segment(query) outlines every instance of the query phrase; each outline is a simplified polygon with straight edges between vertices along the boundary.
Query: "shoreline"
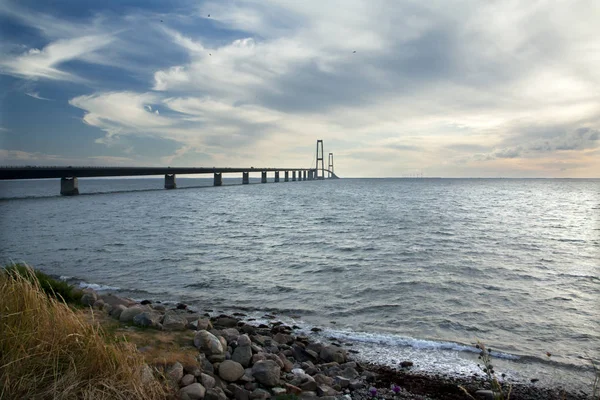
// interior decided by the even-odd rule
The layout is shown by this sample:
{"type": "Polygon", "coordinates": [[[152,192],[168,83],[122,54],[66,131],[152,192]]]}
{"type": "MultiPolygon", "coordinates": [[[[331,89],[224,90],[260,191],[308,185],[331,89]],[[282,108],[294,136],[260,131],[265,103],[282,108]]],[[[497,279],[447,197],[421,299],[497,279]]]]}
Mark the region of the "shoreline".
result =
{"type": "MultiPolygon", "coordinates": [[[[306,330],[294,325],[288,326],[273,315],[265,314],[262,321],[247,317],[246,313],[231,311],[225,314],[216,313],[212,309],[210,314],[192,310],[183,304],[167,302],[163,303],[148,300],[138,301],[132,299],[120,298],[129,302],[129,308],[146,307],[147,310],[153,310],[152,304],[168,313],[171,303],[175,306],[171,311],[182,310],[209,320],[214,325],[215,333],[220,333],[216,328],[230,329],[243,328],[250,332],[259,330],[260,335],[273,338],[278,333],[284,332],[295,340],[299,338],[307,345],[318,345],[337,348],[347,355],[344,364],[351,363],[361,373],[360,380],[361,384],[356,383],[352,390],[340,386],[330,387],[334,391],[322,390],[314,396],[322,397],[335,392],[334,398],[340,398],[363,399],[383,398],[388,399],[464,399],[468,398],[458,385],[463,386],[474,396],[477,390],[489,389],[489,383],[480,375],[461,376],[419,371],[411,371],[410,367],[406,368],[394,368],[388,365],[363,361],[354,349],[336,338],[326,338],[321,335],[320,329],[316,328],[307,335],[306,330]],[[227,320],[230,327],[226,328],[218,323],[221,318],[227,320]],[[402,390],[397,393],[391,390],[392,385],[398,385],[402,390]],[[377,395],[373,396],[369,389],[377,388],[377,395]]],[[[553,399],[560,394],[562,399],[583,400],[591,399],[591,396],[582,392],[570,391],[562,391],[557,387],[542,387],[531,384],[516,383],[512,386],[511,399],[534,400],[553,399]]],[[[103,291],[97,292],[85,288],[84,293],[94,293],[99,300],[108,296],[119,297],[103,291]]],[[[90,306],[102,310],[105,305],[94,303],[90,306]]],[[[300,392],[303,398],[313,396],[313,393],[300,392]]],[[[232,354],[228,354],[224,359],[231,359],[232,354]]],[[[403,362],[413,364],[408,359],[403,362]]],[[[160,331],[165,327],[157,326],[160,331]]]]}

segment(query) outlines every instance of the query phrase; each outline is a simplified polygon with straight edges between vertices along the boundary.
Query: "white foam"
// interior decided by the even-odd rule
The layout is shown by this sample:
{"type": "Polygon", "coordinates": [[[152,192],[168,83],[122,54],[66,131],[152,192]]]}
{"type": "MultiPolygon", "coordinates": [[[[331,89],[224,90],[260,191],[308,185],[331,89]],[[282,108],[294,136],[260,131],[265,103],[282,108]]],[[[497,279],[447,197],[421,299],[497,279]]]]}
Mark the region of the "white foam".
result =
{"type": "Polygon", "coordinates": [[[87,288],[96,291],[118,290],[120,290],[120,288],[111,286],[84,282],[83,281],[79,283],[79,287],[85,289],[87,288]]]}

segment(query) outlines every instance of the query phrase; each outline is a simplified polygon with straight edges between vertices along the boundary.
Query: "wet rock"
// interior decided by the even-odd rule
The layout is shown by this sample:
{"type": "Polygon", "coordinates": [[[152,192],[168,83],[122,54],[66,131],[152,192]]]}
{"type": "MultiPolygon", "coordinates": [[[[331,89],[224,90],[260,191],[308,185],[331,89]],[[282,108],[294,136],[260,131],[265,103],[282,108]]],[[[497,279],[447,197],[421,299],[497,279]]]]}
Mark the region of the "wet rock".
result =
{"type": "Polygon", "coordinates": [[[201,384],[197,383],[192,384],[184,387],[180,389],[179,394],[180,399],[185,400],[199,400],[205,397],[206,390],[201,384]]]}
{"type": "Polygon", "coordinates": [[[187,309],[187,305],[183,303],[177,303],[176,305],[176,309],[179,310],[183,310],[187,309]]]}
{"type": "Polygon", "coordinates": [[[139,303],[142,305],[147,305],[152,304],[152,301],[146,299],[144,300],[143,300],[139,303]]]}
{"type": "Polygon", "coordinates": [[[205,330],[201,330],[196,333],[194,339],[194,343],[195,347],[208,356],[215,355],[222,355],[224,352],[223,346],[217,337],[205,330]]]}
{"type": "Polygon", "coordinates": [[[222,316],[217,317],[214,321],[213,325],[217,327],[224,328],[234,328],[236,327],[239,320],[235,318],[227,316],[222,315],[222,316]]]}
{"type": "Polygon", "coordinates": [[[280,377],[281,369],[274,360],[265,360],[263,361],[259,361],[254,364],[252,368],[252,374],[255,379],[260,383],[268,387],[272,387],[278,385],[280,381],[280,377]]]}
{"type": "Polygon", "coordinates": [[[409,368],[413,366],[414,365],[412,361],[402,361],[400,364],[401,368],[409,368]]]}
{"type": "Polygon", "coordinates": [[[336,362],[340,364],[345,363],[347,358],[346,352],[342,349],[334,346],[326,346],[321,349],[320,355],[319,353],[320,358],[326,362],[336,362]]]}
{"type": "Polygon", "coordinates": [[[219,366],[219,376],[224,380],[228,382],[235,382],[243,376],[245,371],[243,366],[239,363],[231,360],[227,360],[222,362],[219,366]]]}
{"type": "Polygon", "coordinates": [[[160,304],[152,304],[151,307],[153,309],[156,311],[161,312],[165,312],[166,308],[164,305],[160,304]]]}

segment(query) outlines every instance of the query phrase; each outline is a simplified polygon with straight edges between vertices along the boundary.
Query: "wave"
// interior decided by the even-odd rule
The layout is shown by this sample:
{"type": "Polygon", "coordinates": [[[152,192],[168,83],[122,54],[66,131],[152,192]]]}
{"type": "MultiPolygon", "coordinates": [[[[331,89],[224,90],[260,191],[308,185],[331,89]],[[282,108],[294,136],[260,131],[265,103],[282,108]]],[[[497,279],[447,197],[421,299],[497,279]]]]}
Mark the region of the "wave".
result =
{"type": "Polygon", "coordinates": [[[120,289],[119,287],[112,286],[93,283],[89,283],[82,281],[78,284],[80,288],[85,289],[91,289],[95,291],[121,290],[120,289]]]}

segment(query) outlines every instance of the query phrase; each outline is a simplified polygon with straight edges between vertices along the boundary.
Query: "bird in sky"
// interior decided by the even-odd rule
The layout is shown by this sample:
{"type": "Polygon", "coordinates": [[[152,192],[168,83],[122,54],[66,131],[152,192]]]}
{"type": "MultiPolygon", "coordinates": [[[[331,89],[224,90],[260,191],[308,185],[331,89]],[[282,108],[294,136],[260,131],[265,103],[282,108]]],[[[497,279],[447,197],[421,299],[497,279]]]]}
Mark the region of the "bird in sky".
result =
{"type": "Polygon", "coordinates": [[[356,51],[353,51],[353,53],[356,53],[356,51]]]}
{"type": "Polygon", "coordinates": [[[208,14],[208,18],[210,18],[210,14],[208,14]]]}

